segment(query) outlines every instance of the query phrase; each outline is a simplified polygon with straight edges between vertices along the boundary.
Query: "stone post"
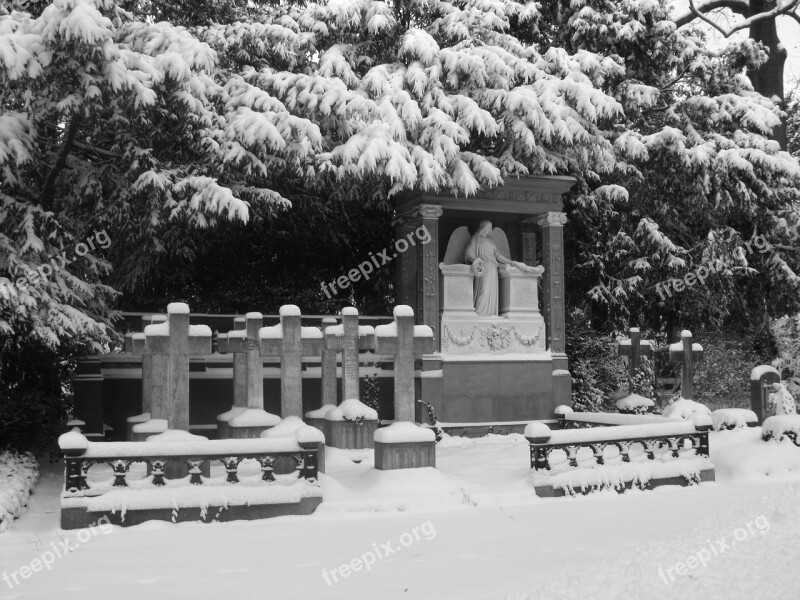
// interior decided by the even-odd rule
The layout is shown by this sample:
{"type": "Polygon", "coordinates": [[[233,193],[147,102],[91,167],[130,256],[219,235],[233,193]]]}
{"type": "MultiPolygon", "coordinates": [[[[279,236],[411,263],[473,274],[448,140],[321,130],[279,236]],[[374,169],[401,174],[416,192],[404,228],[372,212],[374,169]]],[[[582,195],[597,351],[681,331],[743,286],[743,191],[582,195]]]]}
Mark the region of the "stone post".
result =
{"type": "Polygon", "coordinates": [[[669,346],[669,357],[672,362],[681,363],[681,397],[686,399],[693,400],[693,384],[694,364],[703,360],[703,347],[697,343],[693,343],[693,337],[690,331],[684,329],[681,333],[681,341],[674,343],[669,346]]]}
{"type": "Polygon", "coordinates": [[[771,386],[781,381],[779,372],[774,367],[767,365],[756,366],[751,372],[750,380],[751,410],[757,415],[759,423],[762,423],[767,417],[772,416],[768,407],[768,400],[771,386]]]}
{"type": "Polygon", "coordinates": [[[418,220],[418,226],[424,226],[430,236],[430,241],[426,244],[417,244],[417,251],[417,321],[431,328],[434,337],[435,351],[440,348],[440,341],[439,312],[440,308],[439,295],[439,248],[438,221],[443,213],[442,206],[431,204],[422,204],[415,209],[415,215],[418,220]]]}
{"type": "Polygon", "coordinates": [[[281,417],[285,418],[290,416],[303,417],[302,394],[302,356],[321,356],[323,344],[322,331],[315,327],[301,327],[301,311],[296,305],[283,305],[279,311],[281,321],[278,325],[261,328],[259,332],[261,356],[276,356],[281,358],[281,417]]]}
{"type": "MultiPolygon", "coordinates": [[[[323,348],[321,359],[321,400],[322,406],[331,405],[335,406],[337,403],[337,351],[334,349],[323,348]]],[[[328,327],[336,325],[336,319],[332,317],[325,317],[322,322],[322,329],[323,331],[328,327]]]]}
{"type": "Polygon", "coordinates": [[[360,400],[360,351],[374,348],[374,342],[373,338],[374,330],[371,326],[358,326],[359,315],[357,310],[353,307],[346,307],[341,310],[342,324],[325,328],[325,342],[324,347],[328,350],[342,352],[342,401],[351,399],[360,400]]]}
{"type": "Polygon", "coordinates": [[[400,306],[394,308],[394,323],[375,327],[375,339],[376,355],[394,355],[394,418],[396,422],[403,421],[414,422],[416,413],[414,370],[415,356],[432,352],[435,344],[432,331],[426,326],[415,326],[413,310],[408,306],[400,306]]]}

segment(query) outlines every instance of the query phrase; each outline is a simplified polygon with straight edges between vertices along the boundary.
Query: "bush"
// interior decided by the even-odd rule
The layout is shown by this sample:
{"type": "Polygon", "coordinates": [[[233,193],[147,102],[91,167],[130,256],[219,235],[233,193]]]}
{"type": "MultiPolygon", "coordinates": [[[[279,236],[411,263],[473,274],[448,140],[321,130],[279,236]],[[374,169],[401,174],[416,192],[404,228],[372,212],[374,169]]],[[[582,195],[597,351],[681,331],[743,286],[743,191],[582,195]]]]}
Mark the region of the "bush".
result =
{"type": "Polygon", "coordinates": [[[0,352],[0,444],[21,450],[40,450],[51,445],[65,426],[72,402],[72,391],[70,377],[77,356],[89,353],[89,349],[80,345],[63,344],[56,350],[34,342],[6,338],[0,352]]]}

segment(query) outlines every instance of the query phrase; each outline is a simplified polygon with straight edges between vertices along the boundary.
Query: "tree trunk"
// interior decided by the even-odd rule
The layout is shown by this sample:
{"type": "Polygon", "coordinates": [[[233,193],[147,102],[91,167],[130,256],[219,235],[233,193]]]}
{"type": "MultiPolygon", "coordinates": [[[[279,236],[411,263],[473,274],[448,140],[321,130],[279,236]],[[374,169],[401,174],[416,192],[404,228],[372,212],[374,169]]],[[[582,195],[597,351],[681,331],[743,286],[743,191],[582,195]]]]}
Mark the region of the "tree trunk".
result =
{"type": "MultiPolygon", "coordinates": [[[[754,22],[750,27],[750,36],[754,41],[762,43],[769,52],[769,60],[757,70],[749,71],[748,75],[756,91],[768,98],[772,98],[776,96],[780,99],[779,105],[781,109],[785,111],[784,82],[784,65],[788,54],[778,37],[775,17],[754,22]]],[[[750,16],[772,10],[776,4],[775,0],[750,0],[750,16]]],[[[779,126],[774,127],[773,137],[785,151],[787,147],[787,134],[785,117],[779,126]]]]}

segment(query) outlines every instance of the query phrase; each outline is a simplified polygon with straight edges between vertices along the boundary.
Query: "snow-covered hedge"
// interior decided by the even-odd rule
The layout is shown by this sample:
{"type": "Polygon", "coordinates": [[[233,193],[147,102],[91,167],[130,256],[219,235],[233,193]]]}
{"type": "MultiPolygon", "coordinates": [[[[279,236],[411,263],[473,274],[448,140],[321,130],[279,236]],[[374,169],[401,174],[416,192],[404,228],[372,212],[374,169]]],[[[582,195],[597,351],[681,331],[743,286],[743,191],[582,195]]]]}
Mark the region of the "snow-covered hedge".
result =
{"type": "Polygon", "coordinates": [[[756,425],[758,421],[756,414],[751,410],[739,408],[727,408],[716,410],[712,412],[713,429],[716,431],[738,429],[747,427],[751,425],[756,425]]]}
{"type": "Polygon", "coordinates": [[[616,407],[619,412],[625,414],[645,414],[654,406],[654,402],[652,399],[644,397],[638,394],[632,394],[620,399],[616,401],[616,407]]]}
{"type": "Polygon", "coordinates": [[[30,495],[39,477],[38,463],[33,455],[29,453],[20,453],[9,451],[2,451],[0,455],[0,534],[10,527],[15,518],[19,517],[28,505],[30,495]]]}
{"type": "Polygon", "coordinates": [[[762,439],[766,441],[771,439],[775,439],[779,441],[786,437],[790,438],[796,445],[800,445],[800,415],[794,414],[792,415],[778,415],[767,418],[764,422],[762,428],[762,439]]]}

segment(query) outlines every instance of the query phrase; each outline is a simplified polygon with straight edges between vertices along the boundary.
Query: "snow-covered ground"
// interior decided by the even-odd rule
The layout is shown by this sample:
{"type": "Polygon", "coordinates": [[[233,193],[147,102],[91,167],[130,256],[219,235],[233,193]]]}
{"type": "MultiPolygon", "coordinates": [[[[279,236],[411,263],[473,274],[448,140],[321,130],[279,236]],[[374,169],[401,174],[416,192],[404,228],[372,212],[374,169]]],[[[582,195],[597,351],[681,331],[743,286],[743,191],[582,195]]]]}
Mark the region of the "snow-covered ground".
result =
{"type": "Polygon", "coordinates": [[[562,499],[537,499],[529,482],[528,447],[521,436],[490,436],[476,440],[449,438],[437,450],[437,469],[380,472],[373,469],[371,452],[328,450],[325,501],[313,516],[208,525],[152,523],[126,529],[101,525],[92,530],[62,532],[57,528],[62,471],[45,467],[28,511],[0,540],[0,578],[15,571],[19,585],[0,580],[0,598],[63,599],[215,599],[243,593],[249,598],[303,599],[394,599],[525,600],[558,598],[645,599],[692,597],[707,599],[796,598],[800,592],[798,536],[800,532],[800,450],[789,441],[762,443],[759,428],[711,433],[712,458],[717,468],[717,482],[688,488],[667,486],[653,491],[610,492],[562,499]],[[21,567],[40,567],[22,580],[21,567]],[[36,563],[48,552],[49,569],[36,563]],[[65,555],[64,542],[74,550],[65,555]]]}

